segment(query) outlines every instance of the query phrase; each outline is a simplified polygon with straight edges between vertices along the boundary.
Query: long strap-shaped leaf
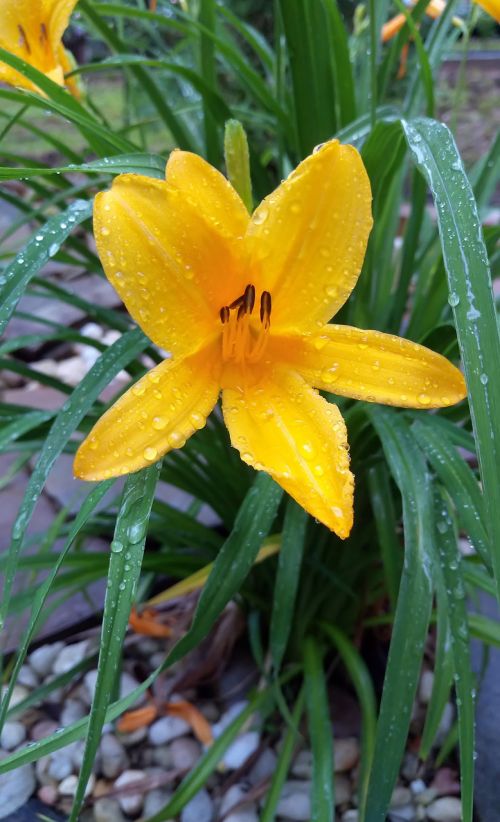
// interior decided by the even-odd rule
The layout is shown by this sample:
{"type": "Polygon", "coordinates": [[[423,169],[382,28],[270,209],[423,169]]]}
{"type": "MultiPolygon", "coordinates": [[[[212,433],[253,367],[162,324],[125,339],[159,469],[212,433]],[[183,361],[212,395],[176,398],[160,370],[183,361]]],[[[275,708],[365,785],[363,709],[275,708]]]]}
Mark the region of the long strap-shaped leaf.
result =
{"type": "Polygon", "coordinates": [[[305,691],[309,731],[313,757],[313,766],[311,790],[311,822],[333,822],[335,815],[333,748],[333,733],[330,717],[325,675],[323,666],[322,653],[318,644],[311,636],[305,640],[303,656],[305,691]]]}
{"type": "Polygon", "coordinates": [[[432,558],[431,549],[433,534],[431,526],[432,506],[425,461],[401,415],[389,409],[370,407],[368,412],[382,443],[389,466],[402,495],[405,548],[405,558],[394,622],[378,722],[374,754],[367,797],[365,819],[371,822],[384,822],[406,743],[431,611],[432,597],[432,558]]]}
{"type": "Polygon", "coordinates": [[[26,530],[50,469],[72,435],[101,392],[122,369],[148,346],[149,342],[140,329],[125,334],[102,354],[66,402],[54,421],[29,482],[13,528],[0,612],[0,623],[4,622],[8,609],[13,580],[16,572],[18,558],[26,530]]]}
{"type": "Polygon", "coordinates": [[[64,211],[50,218],[35,236],[30,239],[25,247],[7,268],[3,275],[5,284],[0,294],[0,335],[2,334],[20,299],[30,281],[59,249],[62,244],[75,228],[91,216],[92,212],[92,202],[81,200],[76,200],[64,211]]]}
{"type": "Polygon", "coordinates": [[[500,599],[500,383],[497,372],[500,359],[500,341],[487,256],[478,213],[472,190],[451,133],[445,125],[423,118],[401,123],[414,160],[430,186],[436,206],[444,261],[459,344],[469,392],[469,400],[480,468],[491,546],[491,557],[500,599]]]}
{"type": "Polygon", "coordinates": [[[134,593],[140,575],[145,544],[147,528],[160,468],[159,464],[130,476],[126,482],[111,548],[107,587],[103,618],[95,693],[92,704],[85,749],[76,793],[69,821],[77,820],[100,740],[107,709],[110,703],[122,653],[123,642],[127,628],[134,593]]]}
{"type": "MultiPolygon", "coordinates": [[[[176,645],[163,664],[154,670],[149,677],[129,695],[110,705],[106,712],[105,721],[112,721],[133,704],[136,699],[147,690],[159,674],[185,655],[205,637],[226,604],[238,591],[244,579],[250,570],[263,540],[271,528],[283,491],[265,474],[259,473],[247,494],[238,514],[233,530],[220,551],[211,574],[202,593],[191,628],[182,640],[176,645]]],[[[86,718],[30,746],[25,747],[0,761],[0,775],[61,748],[86,735],[89,720],[86,718]]]]}

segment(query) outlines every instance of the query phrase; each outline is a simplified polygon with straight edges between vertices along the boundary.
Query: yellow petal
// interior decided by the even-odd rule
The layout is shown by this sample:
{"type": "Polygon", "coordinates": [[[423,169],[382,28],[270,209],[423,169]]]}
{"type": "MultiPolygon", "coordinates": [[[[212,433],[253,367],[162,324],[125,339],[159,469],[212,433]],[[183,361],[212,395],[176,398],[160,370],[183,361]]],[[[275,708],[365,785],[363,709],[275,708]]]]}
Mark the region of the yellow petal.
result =
{"type": "Polygon", "coordinates": [[[262,373],[256,381],[247,380],[245,385],[237,383],[223,390],[223,412],[233,446],[239,450],[243,460],[257,469],[266,471],[301,505],[311,514],[343,538],[347,537],[352,526],[353,512],[353,477],[349,470],[349,462],[346,427],[338,408],[325,400],[295,372],[277,369],[272,373],[262,373]]]}
{"type": "Polygon", "coordinates": [[[355,147],[332,141],[305,159],[279,187],[261,203],[254,213],[248,231],[247,239],[250,261],[250,282],[271,293],[273,306],[271,324],[274,329],[313,330],[331,318],[345,302],[356,283],[364,258],[368,236],[372,226],[370,182],[360,156],[355,147]]]}
{"type": "Polygon", "coordinates": [[[219,391],[217,350],[213,345],[183,359],[166,360],[149,372],[130,389],[102,416],[77,452],[74,464],[75,477],[91,481],[95,481],[130,473],[149,465],[174,448],[180,448],[195,431],[204,427],[207,418],[216,403],[219,391]]]}
{"type": "Polygon", "coordinates": [[[481,6],[486,12],[492,16],[497,23],[500,23],[500,0],[476,0],[477,4],[481,6]]]}
{"type": "Polygon", "coordinates": [[[341,325],[325,325],[317,334],[300,337],[276,337],[270,340],[268,352],[270,356],[290,364],[302,374],[304,378],[320,389],[357,399],[404,407],[428,408],[452,405],[465,397],[466,391],[464,379],[460,371],[442,356],[425,347],[402,338],[377,331],[368,331],[341,325]]]}
{"type": "Polygon", "coordinates": [[[241,267],[238,254],[243,242],[231,240],[220,232],[217,225],[207,221],[187,199],[183,192],[163,181],[138,175],[127,174],[116,177],[110,190],[96,196],[94,212],[94,231],[99,255],[107,277],[120,295],[131,315],[155,343],[179,355],[183,355],[195,350],[213,335],[220,332],[220,282],[229,280],[241,267]]]}
{"type": "Polygon", "coordinates": [[[44,8],[44,17],[46,21],[47,29],[52,47],[56,51],[61,42],[63,34],[69,23],[70,17],[74,9],[77,4],[78,0],[43,0],[42,5],[44,8]]]}
{"type": "Polygon", "coordinates": [[[170,155],[166,168],[166,175],[168,183],[183,192],[193,205],[204,218],[208,222],[218,223],[220,231],[229,237],[243,237],[247,229],[250,219],[248,212],[239,196],[233,187],[223,175],[201,157],[190,152],[178,150],[174,150],[170,155]]]}

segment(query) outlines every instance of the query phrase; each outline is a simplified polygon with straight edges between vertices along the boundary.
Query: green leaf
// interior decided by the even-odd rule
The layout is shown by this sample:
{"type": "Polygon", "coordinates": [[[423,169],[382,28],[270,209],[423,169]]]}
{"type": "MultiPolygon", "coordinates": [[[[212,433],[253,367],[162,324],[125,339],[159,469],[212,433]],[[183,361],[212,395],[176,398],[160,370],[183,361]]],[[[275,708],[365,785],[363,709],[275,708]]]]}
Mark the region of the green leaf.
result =
{"type": "MultiPolygon", "coordinates": [[[[56,559],[51,554],[50,561],[50,570],[48,575],[35,591],[32,596],[32,607],[29,621],[20,643],[13,669],[11,673],[8,686],[0,708],[0,729],[2,728],[8,709],[9,702],[20,670],[35,632],[43,617],[43,611],[47,598],[52,591],[52,586],[74,540],[91,515],[95,508],[113,484],[114,480],[110,480],[100,484],[91,491],[86,500],[82,503],[66,540],[56,559]]],[[[10,717],[18,705],[9,711],[10,717]]],[[[38,697],[33,701],[36,705],[38,697]]]]}
{"type": "Polygon", "coordinates": [[[30,239],[25,247],[6,269],[2,276],[3,286],[0,297],[0,334],[2,334],[9,320],[32,277],[56,254],[60,247],[75,228],[90,217],[92,213],[92,202],[81,200],[76,200],[64,211],[50,218],[34,237],[30,239]]]}
{"type": "Polygon", "coordinates": [[[315,640],[308,636],[304,643],[304,677],[306,702],[313,760],[312,782],[311,786],[312,822],[333,822],[335,815],[333,751],[333,732],[330,716],[325,675],[323,668],[322,653],[315,640]]]}
{"type": "Polygon", "coordinates": [[[297,697],[291,717],[291,723],[287,728],[285,736],[279,750],[277,763],[269,786],[261,813],[260,822],[274,822],[275,817],[275,813],[289,769],[296,745],[299,740],[299,730],[300,722],[304,708],[305,696],[305,689],[302,687],[297,697]]]}
{"type": "Polygon", "coordinates": [[[381,441],[388,464],[402,495],[405,548],[405,556],[382,695],[373,760],[366,805],[366,818],[373,822],[384,822],[391,795],[398,776],[400,763],[404,753],[413,703],[415,697],[431,611],[433,586],[432,581],[432,504],[425,462],[405,422],[396,411],[374,406],[366,409],[381,441]]]}
{"type": "Polygon", "coordinates": [[[238,591],[253,565],[260,548],[272,525],[283,493],[281,488],[266,474],[258,473],[239,511],[231,533],[220,550],[209,577],[202,591],[190,629],[184,637],[177,643],[169,654],[164,664],[164,670],[180,659],[201,641],[208,633],[225,606],[238,591]]]}
{"type": "Polygon", "coordinates": [[[389,480],[387,468],[384,464],[379,463],[368,470],[368,484],[371,503],[384,570],[385,583],[392,610],[396,607],[403,562],[403,552],[397,534],[397,522],[392,491],[389,480]]]}
{"type": "Polygon", "coordinates": [[[24,179],[32,177],[58,175],[62,173],[86,173],[90,174],[100,172],[112,174],[133,173],[164,179],[165,175],[165,161],[160,155],[135,153],[133,154],[124,154],[112,156],[84,163],[73,163],[69,165],[56,167],[30,167],[24,168],[0,167],[0,179],[24,179]]]}
{"type": "Polygon", "coordinates": [[[374,689],[370,673],[363,659],[354,645],[345,634],[333,625],[322,623],[321,627],[335,646],[354,686],[361,709],[362,737],[361,763],[359,781],[360,808],[364,810],[368,785],[368,781],[374,753],[377,723],[376,718],[376,702],[374,689]]]}
{"type": "Polygon", "coordinates": [[[287,503],[281,542],[272,606],[270,632],[270,644],[271,654],[275,670],[279,670],[283,659],[292,626],[297,591],[299,582],[308,516],[306,512],[296,503],[290,499],[287,503]]]}
{"type": "Polygon", "coordinates": [[[69,820],[74,822],[78,819],[86,789],[100,741],[107,711],[117,676],[123,651],[123,645],[136,586],[140,575],[149,518],[161,465],[159,464],[132,475],[127,479],[112,541],[100,645],[97,678],[91,709],[85,748],[75,797],[69,820]]]}
{"type": "Polygon", "coordinates": [[[457,537],[446,501],[437,492],[435,497],[436,513],[436,541],[444,579],[450,625],[451,651],[454,669],[454,679],[458,717],[458,727],[460,751],[460,768],[462,812],[462,822],[472,822],[473,814],[474,754],[474,706],[475,684],[471,666],[466,601],[466,596],[457,537]]]}
{"type": "Polygon", "coordinates": [[[43,447],[37,463],[31,476],[12,530],[12,538],[5,578],[1,607],[1,622],[3,622],[8,609],[13,580],[16,572],[17,563],[26,530],[50,470],[72,435],[101,392],[122,369],[148,346],[148,341],[140,329],[126,333],[103,353],[73,392],[55,419],[43,447]]]}
{"type": "Polygon", "coordinates": [[[472,471],[447,437],[441,426],[435,426],[435,417],[422,415],[412,424],[412,431],[443,485],[447,490],[454,503],[459,521],[486,565],[490,568],[490,547],[485,525],[485,513],[484,502],[479,485],[472,471]]]}
{"type": "Polygon", "coordinates": [[[500,340],[487,257],[478,213],[471,187],[452,136],[445,125],[425,119],[418,119],[411,122],[403,122],[403,129],[415,162],[430,186],[437,209],[438,223],[453,312],[469,394],[469,400],[479,462],[491,549],[491,557],[500,598],[500,482],[500,382],[497,377],[497,364],[500,360],[500,340]]]}

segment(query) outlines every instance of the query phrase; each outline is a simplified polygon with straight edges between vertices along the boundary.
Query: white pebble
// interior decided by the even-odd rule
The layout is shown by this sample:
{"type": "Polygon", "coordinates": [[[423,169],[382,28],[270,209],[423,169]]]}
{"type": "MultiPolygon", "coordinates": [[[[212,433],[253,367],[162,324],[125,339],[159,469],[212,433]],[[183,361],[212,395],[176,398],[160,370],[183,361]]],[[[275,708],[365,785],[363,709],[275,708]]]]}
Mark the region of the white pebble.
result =
{"type": "Polygon", "coordinates": [[[70,757],[70,753],[66,748],[52,752],[49,756],[49,763],[47,771],[48,776],[58,782],[61,782],[73,772],[73,765],[70,757]]]}
{"type": "Polygon", "coordinates": [[[60,716],[60,722],[61,726],[65,727],[74,723],[86,716],[87,712],[86,707],[81,700],[69,698],[64,703],[60,716]]]}
{"type": "Polygon", "coordinates": [[[58,654],[53,664],[52,668],[53,674],[60,675],[66,673],[79,663],[86,657],[89,647],[89,640],[82,640],[84,641],[65,646],[58,654]]]}
{"type": "Polygon", "coordinates": [[[420,681],[419,688],[419,696],[420,702],[427,706],[431,698],[433,688],[434,680],[434,673],[429,670],[425,670],[422,674],[420,681]]]}
{"type": "Polygon", "coordinates": [[[29,656],[29,663],[31,667],[41,679],[45,678],[52,670],[53,665],[57,657],[64,647],[64,642],[57,642],[52,644],[43,645],[33,651],[29,656]]]}
{"type": "Polygon", "coordinates": [[[412,798],[411,791],[407,788],[403,786],[396,786],[393,791],[390,803],[390,807],[393,808],[400,807],[406,805],[411,802],[412,798]]]}
{"type": "Polygon", "coordinates": [[[115,778],[123,771],[127,768],[128,762],[128,757],[124,747],[116,737],[110,734],[104,734],[100,742],[101,764],[102,773],[105,777],[111,779],[115,778]]]}
{"type": "MultiPolygon", "coordinates": [[[[75,796],[78,783],[78,776],[73,774],[64,779],[58,786],[58,791],[61,796],[75,796]]],[[[95,783],[95,777],[91,774],[85,790],[85,797],[92,793],[95,783]]]]}
{"type": "Polygon", "coordinates": [[[433,822],[460,822],[462,817],[461,800],[455,797],[443,797],[436,800],[429,805],[426,810],[428,817],[433,822]]]}
{"type": "Polygon", "coordinates": [[[102,797],[96,800],[93,810],[95,822],[124,822],[125,818],[122,813],[119,803],[116,799],[109,797],[102,797]]]}
{"type": "Polygon", "coordinates": [[[223,757],[222,764],[228,769],[234,770],[242,766],[247,759],[258,748],[260,740],[260,734],[255,731],[249,731],[242,734],[235,739],[227,749],[223,757]]]}
{"type": "MultiPolygon", "coordinates": [[[[222,799],[219,811],[219,816],[225,816],[234,805],[244,802],[248,789],[244,785],[234,784],[227,790],[222,799]]],[[[253,803],[249,802],[242,806],[242,808],[254,807],[253,803]]]]}
{"type": "MultiPolygon", "coordinates": [[[[143,806],[144,796],[141,791],[136,793],[128,793],[121,796],[117,796],[118,801],[121,808],[124,812],[130,815],[135,815],[140,813],[143,806]]],[[[114,781],[114,788],[118,789],[132,786],[134,783],[141,782],[145,779],[146,775],[142,770],[126,770],[114,781]]]]}
{"type": "MultiPolygon", "coordinates": [[[[88,705],[91,705],[95,692],[98,673],[96,669],[94,669],[87,672],[84,677],[85,694],[85,698],[88,705]]],[[[139,684],[136,679],[126,672],[123,672],[120,678],[120,698],[123,698],[129,695],[139,684]]],[[[144,702],[145,696],[143,693],[132,705],[138,705],[144,702]]]]}
{"type": "Polygon", "coordinates": [[[342,773],[350,770],[358,763],[360,752],[358,740],[354,737],[335,739],[334,744],[334,771],[337,773],[342,773]]]}
{"type": "Polygon", "coordinates": [[[0,737],[0,745],[5,750],[10,751],[22,744],[26,738],[26,728],[21,722],[15,721],[6,721],[3,727],[0,737]]]}
{"type": "Polygon", "coordinates": [[[147,819],[163,809],[167,804],[171,797],[171,793],[165,789],[157,788],[150,791],[145,795],[143,811],[143,816],[147,819]]]}
{"type": "MultiPolygon", "coordinates": [[[[13,688],[11,697],[8,705],[12,708],[22,702],[29,694],[29,690],[25,686],[16,684],[13,688]]],[[[5,696],[7,691],[7,686],[2,686],[2,700],[5,696]]]]}
{"type": "Polygon", "coordinates": [[[185,720],[180,717],[174,716],[165,716],[155,721],[149,728],[148,736],[150,743],[154,746],[160,746],[166,744],[172,740],[190,733],[190,726],[185,720]]]}
{"type": "Polygon", "coordinates": [[[296,780],[291,780],[284,784],[280,799],[277,806],[277,815],[286,817],[289,819],[298,821],[311,819],[311,803],[310,794],[312,785],[308,782],[296,780]]]}
{"type": "Polygon", "coordinates": [[[38,677],[32,668],[28,665],[24,665],[20,668],[17,679],[17,683],[31,689],[38,687],[39,683],[38,677]]]}
{"type": "Polygon", "coordinates": [[[16,810],[24,805],[36,789],[36,782],[34,769],[31,764],[27,764],[0,776],[0,818],[4,819],[13,815],[16,810]]]}
{"type": "Polygon", "coordinates": [[[200,744],[193,738],[184,737],[173,740],[170,746],[170,752],[172,760],[172,765],[175,769],[186,770],[190,770],[198,761],[202,752],[200,744]]]}
{"type": "Polygon", "coordinates": [[[214,817],[213,804],[208,792],[202,788],[186,805],[182,810],[180,818],[181,822],[212,822],[214,817]]]}
{"type": "Polygon", "coordinates": [[[219,721],[212,726],[212,732],[215,739],[219,737],[222,733],[232,722],[235,718],[241,714],[243,710],[247,707],[248,703],[247,701],[239,701],[231,706],[225,713],[221,715],[219,721]]]}
{"type": "Polygon", "coordinates": [[[335,802],[336,806],[342,805],[350,801],[352,793],[352,788],[349,779],[344,775],[340,774],[340,775],[335,776],[335,802]]]}
{"type": "Polygon", "coordinates": [[[269,748],[265,748],[255,764],[253,766],[248,775],[248,781],[253,785],[257,784],[267,779],[273,775],[276,769],[277,757],[274,751],[269,748]]]}

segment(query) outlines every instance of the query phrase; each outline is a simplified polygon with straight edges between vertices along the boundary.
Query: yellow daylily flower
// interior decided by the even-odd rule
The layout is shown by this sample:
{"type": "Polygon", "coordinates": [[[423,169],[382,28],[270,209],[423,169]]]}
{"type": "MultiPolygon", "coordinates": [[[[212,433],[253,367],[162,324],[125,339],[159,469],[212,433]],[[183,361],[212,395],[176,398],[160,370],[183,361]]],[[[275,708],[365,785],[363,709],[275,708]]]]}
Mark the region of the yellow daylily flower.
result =
{"type": "Polygon", "coordinates": [[[332,140],[304,160],[276,190],[263,200],[251,217],[233,187],[217,170],[195,154],[176,150],[169,157],[165,182],[133,174],[118,175],[109,191],[96,195],[94,228],[98,251],[107,277],[119,293],[131,315],[155,344],[172,352],[172,356],[146,374],[105,413],[76,453],[74,475],[92,481],[133,472],[155,461],[203,427],[222,390],[222,409],[232,442],[245,462],[268,473],[307,511],[343,538],[348,537],[353,521],[353,476],[350,471],[346,427],[338,407],[321,396],[317,388],[369,401],[409,407],[429,408],[453,404],[466,396],[462,373],[440,355],[412,342],[380,332],[326,324],[348,298],[359,276],[372,223],[370,182],[357,149],[332,140]]]}
{"type": "MultiPolygon", "coordinates": [[[[73,78],[65,79],[65,73],[71,71],[74,66],[72,55],[66,50],[62,43],[62,36],[68,25],[70,16],[78,0],[16,0],[0,0],[0,46],[21,58],[45,74],[56,83],[67,88],[76,97],[81,97],[78,82],[73,78]]],[[[0,82],[42,93],[35,85],[20,73],[0,61],[0,82]]]]}

